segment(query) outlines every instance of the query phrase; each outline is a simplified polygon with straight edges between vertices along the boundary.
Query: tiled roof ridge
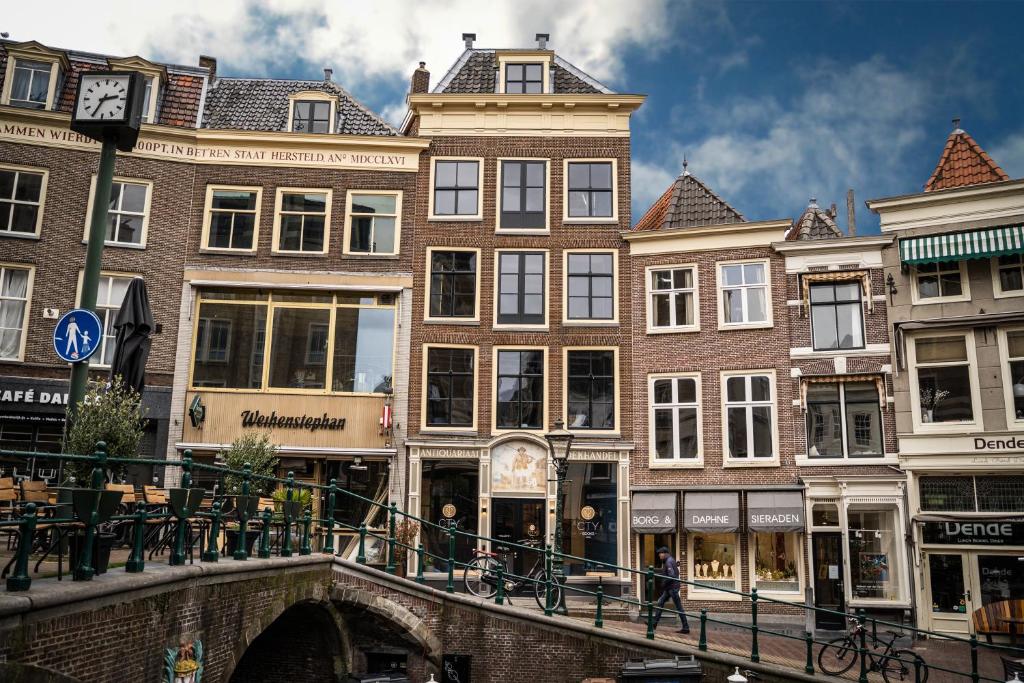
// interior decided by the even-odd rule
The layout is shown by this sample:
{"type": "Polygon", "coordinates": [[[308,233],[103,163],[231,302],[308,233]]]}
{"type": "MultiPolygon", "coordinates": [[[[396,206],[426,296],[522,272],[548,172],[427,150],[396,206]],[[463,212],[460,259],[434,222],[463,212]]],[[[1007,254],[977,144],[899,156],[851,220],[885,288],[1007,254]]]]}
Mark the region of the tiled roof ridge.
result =
{"type": "Polygon", "coordinates": [[[822,209],[813,198],[804,211],[787,232],[784,238],[788,241],[811,240],[841,238],[845,235],[834,219],[830,212],[822,209]]]}
{"type": "MultiPolygon", "coordinates": [[[[481,94],[494,92],[495,78],[493,71],[495,59],[494,55],[505,48],[487,48],[471,47],[464,50],[431,90],[431,94],[458,93],[474,93],[481,94]]],[[[614,94],[613,90],[566,60],[552,50],[548,50],[552,55],[552,93],[589,93],[614,94]]]]}
{"type": "Polygon", "coordinates": [[[924,187],[925,192],[942,189],[1009,180],[1009,176],[981,147],[967,132],[958,127],[950,133],[936,166],[924,187]],[[965,145],[974,158],[969,160],[954,159],[954,150],[961,142],[965,145]]]}
{"type": "Polygon", "coordinates": [[[676,184],[674,181],[642,216],[632,229],[634,231],[656,230],[660,228],[664,219],[668,205],[675,190],[676,184]]]}
{"type": "Polygon", "coordinates": [[[747,222],[747,218],[713,190],[703,181],[689,172],[684,170],[669,186],[634,226],[633,231],[647,231],[685,227],[747,222]],[[682,204],[688,184],[702,194],[713,210],[709,212],[708,207],[692,206],[682,204]]]}
{"type": "Polygon", "coordinates": [[[746,222],[747,219],[742,214],[698,177],[687,171],[680,175],[680,179],[688,179],[696,184],[711,197],[714,201],[718,202],[725,211],[734,215],[738,222],[746,222]]]}

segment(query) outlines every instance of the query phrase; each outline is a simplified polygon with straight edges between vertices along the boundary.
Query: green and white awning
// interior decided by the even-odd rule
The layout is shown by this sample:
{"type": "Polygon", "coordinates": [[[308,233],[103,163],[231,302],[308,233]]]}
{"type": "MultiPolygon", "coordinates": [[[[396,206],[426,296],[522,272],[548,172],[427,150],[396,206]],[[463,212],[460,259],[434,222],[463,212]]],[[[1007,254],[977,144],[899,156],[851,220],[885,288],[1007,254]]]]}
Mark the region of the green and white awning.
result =
{"type": "Polygon", "coordinates": [[[1003,255],[1024,253],[1024,226],[1019,225],[990,228],[949,234],[934,235],[903,239],[899,243],[901,262],[908,264],[917,264],[987,258],[1003,255]]]}

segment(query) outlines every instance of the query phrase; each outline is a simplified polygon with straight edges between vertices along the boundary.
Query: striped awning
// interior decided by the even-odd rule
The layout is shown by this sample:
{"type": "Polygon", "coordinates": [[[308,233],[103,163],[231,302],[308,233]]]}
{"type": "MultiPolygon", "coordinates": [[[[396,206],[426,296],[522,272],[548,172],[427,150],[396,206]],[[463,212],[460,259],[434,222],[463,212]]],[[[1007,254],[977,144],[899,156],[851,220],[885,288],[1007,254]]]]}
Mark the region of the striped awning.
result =
{"type": "Polygon", "coordinates": [[[1024,253],[1024,226],[1019,225],[990,228],[949,234],[923,236],[899,240],[901,262],[908,264],[917,264],[987,258],[1003,255],[1024,253]]]}

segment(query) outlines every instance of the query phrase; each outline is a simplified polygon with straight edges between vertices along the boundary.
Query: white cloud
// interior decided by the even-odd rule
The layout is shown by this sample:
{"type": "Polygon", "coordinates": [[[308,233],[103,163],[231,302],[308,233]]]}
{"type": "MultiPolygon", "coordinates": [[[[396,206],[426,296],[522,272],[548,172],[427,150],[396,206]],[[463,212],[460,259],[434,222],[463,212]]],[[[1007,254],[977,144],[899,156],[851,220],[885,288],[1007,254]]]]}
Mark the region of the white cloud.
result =
{"type": "Polygon", "coordinates": [[[642,212],[633,214],[633,223],[637,222],[658,197],[662,195],[675,178],[681,168],[673,172],[659,165],[640,162],[632,162],[631,167],[631,179],[632,201],[634,208],[642,212]]]}
{"type": "Polygon", "coordinates": [[[1011,135],[993,147],[990,155],[994,161],[1002,167],[1010,177],[1015,179],[1024,177],[1024,130],[1011,135]]]}

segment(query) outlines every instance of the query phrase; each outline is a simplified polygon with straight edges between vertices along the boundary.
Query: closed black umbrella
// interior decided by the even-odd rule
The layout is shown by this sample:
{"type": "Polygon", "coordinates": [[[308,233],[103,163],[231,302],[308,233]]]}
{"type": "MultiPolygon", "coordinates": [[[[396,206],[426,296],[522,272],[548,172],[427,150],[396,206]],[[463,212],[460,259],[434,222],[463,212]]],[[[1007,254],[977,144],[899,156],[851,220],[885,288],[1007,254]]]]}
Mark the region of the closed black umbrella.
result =
{"type": "Polygon", "coordinates": [[[151,344],[150,336],[154,328],[153,317],[144,280],[140,278],[133,278],[128,288],[114,323],[116,345],[110,373],[111,381],[119,374],[125,385],[132,387],[141,394],[144,387],[145,368],[151,344]]]}

